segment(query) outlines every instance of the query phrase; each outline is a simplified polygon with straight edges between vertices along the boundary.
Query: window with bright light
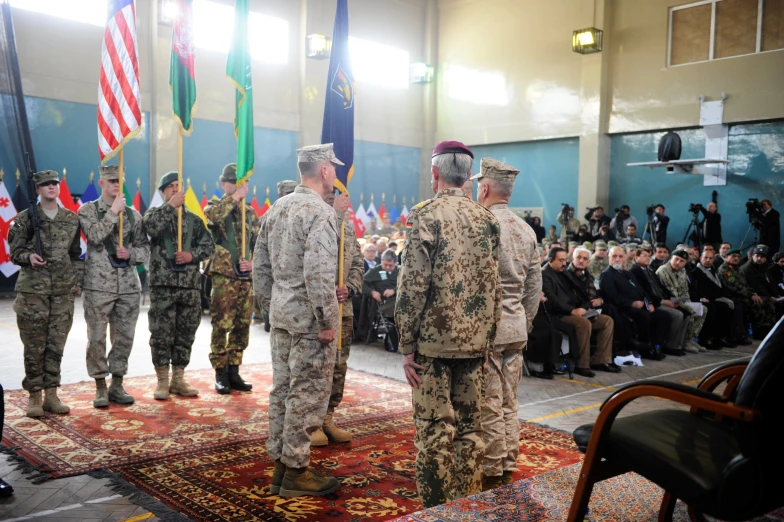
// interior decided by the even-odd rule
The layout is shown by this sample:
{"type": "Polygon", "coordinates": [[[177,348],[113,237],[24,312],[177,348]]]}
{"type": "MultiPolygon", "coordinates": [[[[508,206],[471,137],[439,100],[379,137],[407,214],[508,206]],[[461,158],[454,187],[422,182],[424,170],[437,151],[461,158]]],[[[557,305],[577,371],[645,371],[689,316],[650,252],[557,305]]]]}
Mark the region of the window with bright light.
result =
{"type": "Polygon", "coordinates": [[[105,26],[107,15],[107,0],[11,0],[10,3],[12,7],[50,15],[79,22],[85,23],[102,27],[105,26]]]}
{"type": "Polygon", "coordinates": [[[509,96],[504,75],[498,71],[486,71],[474,70],[459,66],[449,66],[445,73],[445,79],[448,97],[456,100],[460,100],[482,105],[506,106],[509,102],[509,96]]]}
{"type": "Polygon", "coordinates": [[[354,37],[349,37],[349,49],[351,57],[351,63],[355,81],[366,84],[370,84],[399,89],[407,89],[409,85],[409,53],[405,50],[354,37]]]}

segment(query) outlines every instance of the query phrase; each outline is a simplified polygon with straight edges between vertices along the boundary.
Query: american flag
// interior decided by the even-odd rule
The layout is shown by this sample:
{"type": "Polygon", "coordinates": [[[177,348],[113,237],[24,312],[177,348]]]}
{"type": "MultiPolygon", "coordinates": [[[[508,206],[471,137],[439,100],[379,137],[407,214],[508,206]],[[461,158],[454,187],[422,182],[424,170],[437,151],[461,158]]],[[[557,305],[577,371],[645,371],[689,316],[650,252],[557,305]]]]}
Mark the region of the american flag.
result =
{"type": "Polygon", "coordinates": [[[142,119],[141,108],[137,43],[134,0],[109,0],[108,17],[102,46],[97,118],[99,152],[103,163],[115,155],[126,141],[140,131],[142,119]]]}

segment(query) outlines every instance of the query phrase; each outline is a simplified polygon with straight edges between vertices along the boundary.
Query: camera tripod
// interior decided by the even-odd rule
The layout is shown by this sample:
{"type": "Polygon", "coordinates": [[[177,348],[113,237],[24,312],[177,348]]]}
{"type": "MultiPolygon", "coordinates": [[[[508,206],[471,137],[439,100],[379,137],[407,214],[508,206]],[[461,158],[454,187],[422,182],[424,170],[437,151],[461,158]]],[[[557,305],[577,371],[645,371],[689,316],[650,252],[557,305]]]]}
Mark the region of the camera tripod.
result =
{"type": "Polygon", "coordinates": [[[759,244],[759,230],[752,224],[750,224],[744,237],[740,247],[741,252],[747,248],[755,246],[759,244]],[[746,239],[748,238],[749,234],[753,229],[753,235],[751,243],[746,243],[746,239]]]}
{"type": "Polygon", "coordinates": [[[703,236],[699,220],[699,216],[698,212],[692,212],[693,216],[691,221],[688,227],[681,243],[684,244],[688,244],[688,240],[692,238],[695,246],[701,251],[703,242],[703,236]]]}

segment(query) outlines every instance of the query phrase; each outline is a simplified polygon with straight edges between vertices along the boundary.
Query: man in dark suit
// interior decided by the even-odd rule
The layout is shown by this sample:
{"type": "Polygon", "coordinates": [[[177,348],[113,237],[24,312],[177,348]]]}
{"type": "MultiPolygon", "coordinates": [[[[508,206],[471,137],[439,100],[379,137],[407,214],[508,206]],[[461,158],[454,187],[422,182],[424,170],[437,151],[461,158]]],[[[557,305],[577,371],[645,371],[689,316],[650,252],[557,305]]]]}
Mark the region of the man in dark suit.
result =
{"type": "Polygon", "coordinates": [[[772,208],[772,202],[765,198],[761,203],[764,211],[762,215],[761,222],[762,226],[760,230],[760,243],[768,246],[771,255],[779,252],[780,244],[780,216],[779,212],[772,208]]]}
{"type": "Polygon", "coordinates": [[[600,291],[603,298],[607,301],[613,303],[620,312],[634,322],[638,336],[638,340],[629,342],[644,358],[655,360],[661,360],[666,357],[655,349],[655,345],[662,345],[669,335],[669,316],[661,310],[656,310],[652,304],[648,302],[644,292],[637,284],[632,281],[631,277],[623,268],[626,255],[622,247],[613,247],[610,251],[610,266],[602,274],[600,278],[600,291]]]}
{"type": "Polygon", "coordinates": [[[575,373],[585,377],[595,377],[593,370],[618,373],[620,368],[610,365],[611,361],[614,323],[610,317],[603,315],[595,315],[588,320],[584,317],[591,308],[591,301],[579,299],[576,287],[563,273],[567,264],[567,253],[563,248],[555,247],[550,250],[548,257],[548,266],[542,271],[543,283],[543,291],[547,299],[545,306],[550,314],[575,327],[578,344],[575,356],[576,364],[575,373]],[[595,364],[590,364],[590,338],[593,331],[597,332],[597,345],[594,357],[595,364]]]}

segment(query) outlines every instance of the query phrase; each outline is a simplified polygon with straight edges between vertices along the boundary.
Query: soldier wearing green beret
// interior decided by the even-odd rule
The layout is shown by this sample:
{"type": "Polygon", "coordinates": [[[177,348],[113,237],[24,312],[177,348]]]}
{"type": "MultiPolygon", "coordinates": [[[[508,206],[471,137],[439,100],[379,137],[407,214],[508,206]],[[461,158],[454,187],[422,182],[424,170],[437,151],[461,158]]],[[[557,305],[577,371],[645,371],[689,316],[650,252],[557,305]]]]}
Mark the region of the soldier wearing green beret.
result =
{"type": "Polygon", "coordinates": [[[61,402],[57,395],[57,388],[60,384],[60,367],[65,343],[72,324],[74,308],[74,298],[83,282],[84,264],[81,258],[79,219],[74,212],[58,206],[59,178],[56,171],[42,171],[34,174],[33,178],[40,201],[37,205],[40,222],[41,255],[36,253],[32,220],[28,209],[20,211],[8,233],[8,243],[11,261],[21,268],[15,287],[17,295],[13,307],[17,317],[17,324],[24,347],[25,375],[22,386],[30,395],[26,415],[30,417],[42,417],[45,411],[62,414],[69,413],[70,408],[61,402]],[[45,390],[45,398],[42,402],[42,390],[45,390]]]}
{"type": "Polygon", "coordinates": [[[184,206],[185,191],[179,190],[178,172],[169,172],[160,179],[158,189],[162,193],[165,203],[161,206],[149,209],[144,218],[144,224],[151,241],[150,272],[150,308],[148,313],[152,358],[158,380],[154,395],[156,400],[166,400],[171,393],[183,396],[194,396],[199,393],[184,380],[184,371],[190,360],[191,350],[196,331],[201,321],[200,290],[200,262],[205,261],[214,254],[214,243],[202,220],[184,206]],[[178,249],[178,208],[182,208],[182,249],[178,249]],[[173,369],[169,380],[169,364],[173,369]]]}

